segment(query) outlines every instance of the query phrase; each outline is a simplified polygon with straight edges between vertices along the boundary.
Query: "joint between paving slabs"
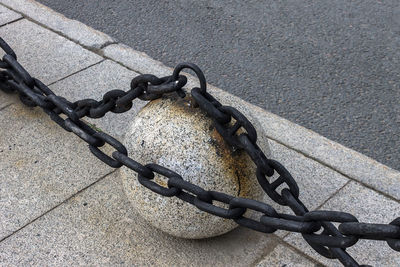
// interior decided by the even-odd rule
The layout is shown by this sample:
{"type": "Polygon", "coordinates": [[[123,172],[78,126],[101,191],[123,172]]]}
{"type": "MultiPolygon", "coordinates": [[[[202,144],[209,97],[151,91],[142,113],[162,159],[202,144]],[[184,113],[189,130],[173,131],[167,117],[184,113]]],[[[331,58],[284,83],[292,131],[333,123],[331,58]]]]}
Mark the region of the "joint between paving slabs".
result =
{"type": "Polygon", "coordinates": [[[94,185],[103,180],[108,176],[112,174],[118,170],[114,170],[102,176],[98,179],[90,184],[84,187],[71,195],[64,200],[57,204],[53,207],[43,213],[16,230],[10,234],[1,239],[0,238],[0,243],[11,237],[29,225],[46,215],[60,206],[65,203],[66,203],[73,198],[81,193],[85,191],[94,185]]]}
{"type": "MultiPolygon", "coordinates": [[[[318,261],[314,258],[313,258],[306,254],[298,248],[286,242],[282,239],[279,236],[278,238],[282,245],[289,247],[289,249],[293,250],[294,252],[311,261],[315,263],[317,267],[322,267],[326,266],[326,265],[318,261]]],[[[301,233],[296,233],[299,234],[301,233]]]]}
{"type": "Polygon", "coordinates": [[[0,111],[1,111],[9,107],[15,103],[10,103],[2,107],[0,107],[0,111]]]}
{"type": "Polygon", "coordinates": [[[97,50],[99,50],[99,54],[102,55],[103,53],[103,51],[102,50],[108,46],[115,44],[119,44],[119,42],[115,41],[107,41],[107,42],[100,46],[101,47],[97,50]]]}
{"type": "MultiPolygon", "coordinates": [[[[314,265],[320,267],[326,266],[325,265],[313,258],[303,252],[297,248],[288,243],[283,240],[283,237],[280,237],[274,234],[268,234],[268,237],[271,238],[275,239],[276,244],[271,248],[269,246],[264,252],[261,256],[256,259],[251,265],[251,266],[255,267],[261,262],[269,255],[280,245],[287,247],[291,250],[298,254],[302,257],[316,264],[314,265]]],[[[286,265],[281,265],[284,266],[286,265]]]]}
{"type": "Polygon", "coordinates": [[[324,201],[318,206],[317,207],[315,210],[317,210],[319,209],[323,206],[329,201],[333,198],[343,189],[351,182],[353,181],[350,180],[348,181],[341,187],[335,192],[332,194],[324,201]]]}
{"type": "Polygon", "coordinates": [[[0,23],[0,27],[2,27],[13,23],[24,19],[24,17],[20,17],[20,18],[15,19],[11,21],[1,24],[0,23]]]}
{"type": "Polygon", "coordinates": [[[49,86],[50,86],[56,83],[66,79],[72,76],[88,69],[101,63],[105,61],[105,59],[103,59],[99,61],[90,65],[79,70],[67,75],[67,76],[61,78],[55,81],[48,84],[46,85],[49,86]]]}

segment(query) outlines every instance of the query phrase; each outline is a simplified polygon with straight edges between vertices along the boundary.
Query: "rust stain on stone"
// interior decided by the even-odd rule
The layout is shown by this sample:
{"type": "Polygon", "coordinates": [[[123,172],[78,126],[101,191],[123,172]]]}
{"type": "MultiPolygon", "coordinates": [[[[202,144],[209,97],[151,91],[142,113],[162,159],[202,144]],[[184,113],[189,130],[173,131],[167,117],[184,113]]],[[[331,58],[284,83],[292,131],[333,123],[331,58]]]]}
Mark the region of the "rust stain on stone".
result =
{"type": "Polygon", "coordinates": [[[154,181],[158,184],[162,186],[167,188],[168,186],[167,181],[164,179],[160,178],[160,175],[155,175],[154,181]]]}
{"type": "Polygon", "coordinates": [[[234,150],[231,146],[227,144],[223,138],[217,131],[213,126],[210,130],[211,141],[210,143],[215,149],[216,154],[218,155],[225,169],[229,174],[227,177],[235,177],[234,183],[236,184],[238,191],[238,196],[246,196],[250,190],[251,184],[249,181],[250,176],[252,171],[248,161],[248,155],[243,151],[238,150],[234,150]]]}
{"type": "MultiPolygon", "coordinates": [[[[252,172],[252,167],[249,161],[249,157],[244,151],[236,150],[227,144],[212,124],[212,119],[206,116],[205,112],[198,108],[193,108],[193,100],[189,93],[185,98],[181,98],[176,95],[172,94],[149,102],[139,113],[140,114],[145,111],[147,113],[150,111],[155,113],[159,113],[160,107],[167,105],[169,110],[163,114],[164,119],[171,119],[171,123],[174,118],[180,118],[183,122],[188,121],[192,125],[199,130],[208,132],[210,136],[208,143],[214,148],[214,152],[226,171],[226,177],[231,178],[236,187],[238,196],[244,196],[248,195],[251,188],[251,182],[249,182],[252,172]],[[193,123],[193,120],[200,122],[198,123],[193,123]],[[207,124],[203,122],[207,120],[207,124]]],[[[167,181],[156,176],[154,181],[162,186],[167,187],[167,181]]],[[[242,133],[244,129],[239,129],[238,134],[242,133]]]]}
{"type": "Polygon", "coordinates": [[[21,169],[26,165],[26,161],[23,159],[19,159],[21,160],[18,160],[15,164],[16,167],[20,169],[21,169]]]}
{"type": "Polygon", "coordinates": [[[37,119],[41,116],[43,116],[43,114],[41,114],[41,110],[37,108],[35,108],[23,106],[15,107],[14,105],[14,115],[18,117],[22,117],[26,119],[37,119]]]}

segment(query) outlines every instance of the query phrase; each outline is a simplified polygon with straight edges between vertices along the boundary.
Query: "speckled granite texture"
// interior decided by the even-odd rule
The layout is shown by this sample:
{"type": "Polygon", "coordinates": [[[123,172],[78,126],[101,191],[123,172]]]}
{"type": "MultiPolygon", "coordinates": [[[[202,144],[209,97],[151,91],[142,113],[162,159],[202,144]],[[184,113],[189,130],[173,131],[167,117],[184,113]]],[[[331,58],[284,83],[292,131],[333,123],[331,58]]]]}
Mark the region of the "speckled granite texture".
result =
{"type": "MultiPolygon", "coordinates": [[[[223,192],[230,195],[262,200],[264,194],[257,182],[254,170],[255,166],[248,155],[243,151],[235,151],[228,145],[224,141],[213,126],[212,120],[205,115],[200,109],[191,107],[189,97],[181,99],[175,95],[153,101],[145,106],[137,115],[127,133],[124,142],[130,154],[144,163],[155,163],[168,168],[182,175],[183,179],[208,190],[223,192]]],[[[195,207],[176,198],[167,198],[150,191],[141,185],[136,178],[136,173],[126,168],[122,168],[121,173],[125,190],[128,196],[137,212],[154,226],[172,235],[185,238],[204,238],[224,234],[238,226],[233,221],[217,217],[199,210],[195,207]]],[[[259,129],[258,143],[269,157],[268,141],[259,129]]],[[[154,180],[166,187],[166,180],[157,175],[154,180]]]]}

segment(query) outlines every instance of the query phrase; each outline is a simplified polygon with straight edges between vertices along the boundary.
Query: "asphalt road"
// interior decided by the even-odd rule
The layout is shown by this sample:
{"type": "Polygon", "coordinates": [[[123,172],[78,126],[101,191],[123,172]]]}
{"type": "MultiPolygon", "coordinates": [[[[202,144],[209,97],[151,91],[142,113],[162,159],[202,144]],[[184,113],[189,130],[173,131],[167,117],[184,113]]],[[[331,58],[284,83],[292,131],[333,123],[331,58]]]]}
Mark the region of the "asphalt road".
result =
{"type": "Polygon", "coordinates": [[[41,0],[38,1],[69,17],[80,21],[110,35],[120,41],[172,67],[181,61],[191,61],[203,68],[209,82],[252,103],[317,132],[348,147],[365,154],[395,169],[400,169],[400,5],[399,0],[379,1],[350,1],[346,0],[314,1],[295,0],[287,1],[239,1],[200,1],[196,0],[168,1],[148,0],[144,1],[112,0],[105,1],[41,0]]]}

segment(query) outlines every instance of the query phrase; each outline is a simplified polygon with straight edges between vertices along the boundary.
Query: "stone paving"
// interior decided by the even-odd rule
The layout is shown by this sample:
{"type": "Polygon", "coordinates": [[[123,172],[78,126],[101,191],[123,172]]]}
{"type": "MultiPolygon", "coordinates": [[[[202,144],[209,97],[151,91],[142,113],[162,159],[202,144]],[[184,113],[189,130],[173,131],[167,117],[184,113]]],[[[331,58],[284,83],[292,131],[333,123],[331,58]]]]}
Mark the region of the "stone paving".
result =
{"type": "MultiPolygon", "coordinates": [[[[111,169],[92,156],[84,142],[57,126],[39,109],[26,107],[20,104],[17,97],[0,91],[0,266],[38,265],[51,266],[84,265],[129,266],[134,265],[187,266],[340,266],[338,261],[325,259],[313,252],[300,235],[281,231],[267,235],[248,230],[240,227],[223,236],[201,240],[188,240],[172,237],[152,227],[136,214],[123,192],[118,171],[111,169]]],[[[142,53],[133,50],[78,22],[70,20],[32,1],[20,0],[0,0],[0,35],[15,49],[20,61],[33,75],[46,83],[55,92],[72,100],[89,97],[97,98],[110,89],[127,90],[131,79],[139,73],[170,74],[171,70],[142,53]]],[[[283,163],[298,181],[303,202],[311,209],[342,210],[353,214],[364,222],[387,223],[400,215],[400,173],[301,127],[251,105],[210,85],[210,89],[223,103],[232,105],[260,122],[270,140],[272,157],[283,163]]],[[[360,241],[348,250],[361,263],[376,266],[400,266],[400,255],[380,241],[360,241]]],[[[124,114],[110,114],[99,120],[89,121],[120,140],[123,136],[130,120],[146,102],[136,100],[131,111],[124,114]]],[[[265,200],[280,211],[290,212],[265,198],[265,200]]]]}

